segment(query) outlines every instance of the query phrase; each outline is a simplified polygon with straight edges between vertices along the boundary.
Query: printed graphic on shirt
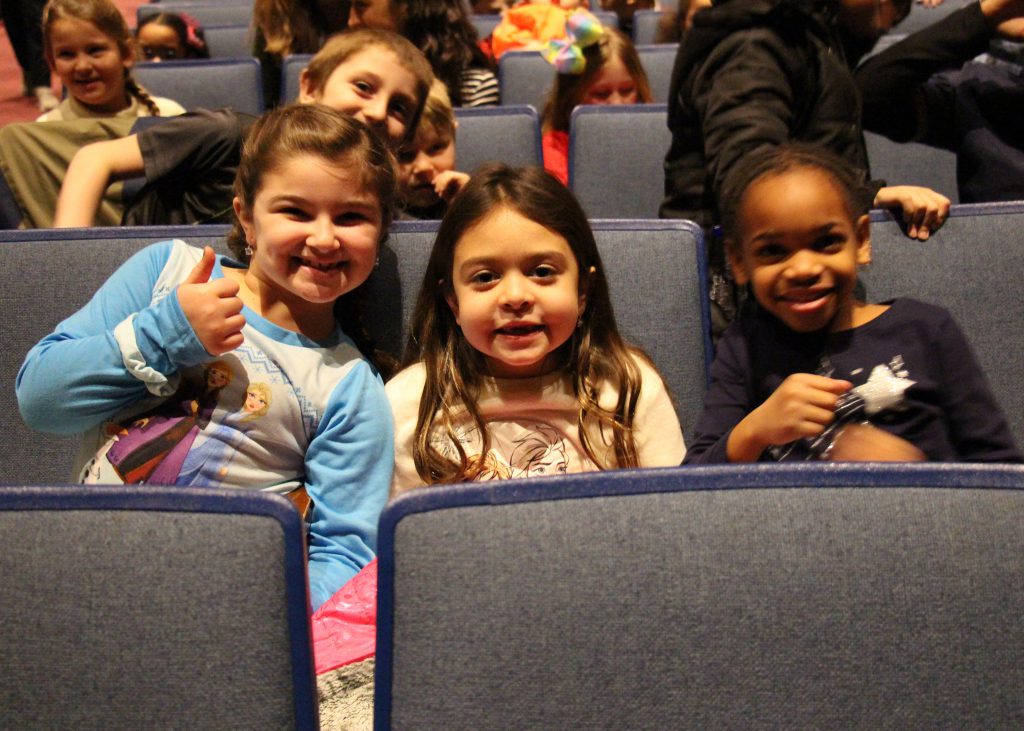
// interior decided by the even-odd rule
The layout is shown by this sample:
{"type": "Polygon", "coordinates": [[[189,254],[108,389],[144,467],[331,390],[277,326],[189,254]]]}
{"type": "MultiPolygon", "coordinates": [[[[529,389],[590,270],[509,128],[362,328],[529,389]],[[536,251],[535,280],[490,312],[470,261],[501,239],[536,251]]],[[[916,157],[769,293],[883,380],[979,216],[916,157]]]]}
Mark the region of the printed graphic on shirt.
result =
{"type": "MultiPolygon", "coordinates": [[[[805,460],[828,460],[842,429],[851,424],[870,424],[870,419],[885,412],[905,408],[905,391],[916,383],[911,380],[901,355],[895,355],[888,364],[880,364],[872,368],[866,382],[853,388],[839,398],[836,404],[834,419],[821,435],[798,440],[789,444],[770,447],[768,453],[772,459],[780,461],[790,458],[801,458],[805,460]]],[[[856,369],[848,374],[836,374],[836,369],[825,354],[817,374],[832,378],[851,379],[860,375],[864,369],[856,369]]]]}
{"type": "MultiPolygon", "coordinates": [[[[490,448],[486,454],[481,453],[482,441],[479,431],[471,426],[456,426],[456,437],[469,458],[470,468],[468,472],[477,481],[482,481],[561,474],[579,471],[584,461],[572,443],[560,432],[546,423],[533,420],[490,421],[487,425],[490,436],[490,448]]],[[[447,457],[458,461],[457,450],[450,440],[437,434],[432,440],[435,447],[447,457]]]]}
{"type": "MultiPolygon", "coordinates": [[[[180,386],[172,396],[151,409],[120,423],[109,422],[102,428],[106,439],[79,476],[80,482],[96,484],[143,484],[216,486],[235,483],[228,475],[240,455],[258,455],[261,449],[252,438],[252,431],[278,400],[274,389],[287,389],[287,380],[276,366],[266,358],[255,364],[244,349],[183,373],[180,386]]],[[[250,469],[251,456],[242,469],[250,469]]],[[[287,390],[281,390],[280,396],[287,396],[287,390]]]]}

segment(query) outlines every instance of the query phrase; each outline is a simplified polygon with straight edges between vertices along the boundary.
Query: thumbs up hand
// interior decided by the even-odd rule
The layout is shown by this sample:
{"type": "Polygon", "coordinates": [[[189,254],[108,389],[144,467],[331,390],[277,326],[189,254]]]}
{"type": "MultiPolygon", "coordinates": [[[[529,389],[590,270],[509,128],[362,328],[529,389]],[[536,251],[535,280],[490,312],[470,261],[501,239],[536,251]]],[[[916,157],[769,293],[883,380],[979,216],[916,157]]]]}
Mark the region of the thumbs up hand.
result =
{"type": "Polygon", "coordinates": [[[238,296],[239,286],[237,282],[226,278],[209,281],[216,261],[212,247],[206,246],[201,259],[177,289],[178,301],[185,315],[203,346],[212,355],[217,356],[235,349],[241,345],[244,339],[241,331],[245,324],[245,317],[241,314],[243,303],[238,296]]]}

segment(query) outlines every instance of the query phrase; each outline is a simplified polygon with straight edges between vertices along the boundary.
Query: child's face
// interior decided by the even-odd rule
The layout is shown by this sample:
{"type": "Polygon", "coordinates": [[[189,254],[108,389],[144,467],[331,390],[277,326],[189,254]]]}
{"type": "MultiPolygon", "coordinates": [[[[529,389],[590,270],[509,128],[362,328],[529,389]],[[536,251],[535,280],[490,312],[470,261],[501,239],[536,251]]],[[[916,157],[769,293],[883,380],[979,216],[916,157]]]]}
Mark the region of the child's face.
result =
{"type": "Polygon", "coordinates": [[[609,59],[598,71],[581,100],[581,104],[612,105],[636,104],[638,100],[638,94],[636,84],[634,80],[619,57],[615,56],[609,59]]]}
{"type": "Polygon", "coordinates": [[[134,58],[130,55],[124,57],[114,39],[103,33],[93,23],[72,19],[60,19],[52,24],[50,34],[50,47],[52,55],[49,59],[54,72],[75,99],[93,111],[114,113],[127,107],[129,103],[125,90],[125,72],[133,66],[134,58]]]}
{"type": "Polygon", "coordinates": [[[250,211],[244,208],[239,198],[234,200],[235,210],[253,252],[246,278],[248,288],[262,295],[264,301],[284,303],[294,313],[320,314],[329,311],[335,299],[362,284],[373,271],[382,227],[382,211],[376,195],[365,187],[350,163],[345,159],[334,161],[310,154],[297,156],[265,174],[250,211]]]}
{"type": "Polygon", "coordinates": [[[437,203],[440,199],[434,187],[434,181],[438,174],[455,169],[455,149],[454,138],[450,130],[439,130],[431,124],[420,122],[413,145],[401,151],[398,156],[398,174],[400,193],[405,205],[412,208],[421,209],[427,208],[437,203]]]}
{"type": "Polygon", "coordinates": [[[815,169],[799,168],[779,174],[770,174],[757,180],[747,190],[740,207],[741,240],[738,246],[730,246],[730,257],[736,279],[742,285],[749,283],[759,304],[795,332],[812,332],[825,329],[836,331],[852,327],[857,266],[870,262],[869,219],[866,215],[854,221],[836,182],[826,174],[815,169]]]}
{"type": "Polygon", "coordinates": [[[448,301],[466,341],[484,355],[494,376],[512,378],[542,375],[558,367],[555,352],[571,337],[585,306],[585,298],[579,294],[579,272],[573,252],[564,238],[507,207],[500,207],[465,231],[455,247],[452,276],[453,294],[448,301]]]}
{"type": "Polygon", "coordinates": [[[321,91],[313,89],[307,78],[303,75],[300,101],[305,103],[316,102],[353,116],[372,127],[396,144],[402,140],[417,108],[417,84],[415,75],[403,66],[393,51],[381,46],[371,46],[352,55],[333,70],[321,91]]]}
{"type": "Polygon", "coordinates": [[[396,17],[392,4],[392,0],[353,0],[350,10],[348,22],[348,28],[352,29],[362,27],[399,32],[399,25],[400,19],[396,17]]]}
{"type": "Polygon", "coordinates": [[[178,60],[186,57],[186,48],[174,28],[154,22],[150,22],[139,29],[137,35],[137,39],[143,58],[148,61],[157,62],[164,60],[178,60]]]}

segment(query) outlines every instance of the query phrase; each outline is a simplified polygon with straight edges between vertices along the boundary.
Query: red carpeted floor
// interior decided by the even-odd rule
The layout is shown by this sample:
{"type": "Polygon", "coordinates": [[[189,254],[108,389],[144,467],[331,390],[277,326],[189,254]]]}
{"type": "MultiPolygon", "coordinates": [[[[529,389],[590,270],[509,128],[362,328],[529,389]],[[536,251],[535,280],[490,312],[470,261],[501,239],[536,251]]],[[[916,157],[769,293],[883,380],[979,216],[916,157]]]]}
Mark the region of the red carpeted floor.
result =
{"type": "MultiPolygon", "coordinates": [[[[22,75],[7,37],[5,27],[0,22],[0,126],[12,122],[33,120],[40,114],[34,99],[23,96],[22,75]]],[[[145,4],[147,0],[113,0],[125,16],[130,27],[134,28],[136,10],[139,5],[145,4]]],[[[54,78],[53,83],[55,93],[60,94],[60,84],[54,78]]]]}

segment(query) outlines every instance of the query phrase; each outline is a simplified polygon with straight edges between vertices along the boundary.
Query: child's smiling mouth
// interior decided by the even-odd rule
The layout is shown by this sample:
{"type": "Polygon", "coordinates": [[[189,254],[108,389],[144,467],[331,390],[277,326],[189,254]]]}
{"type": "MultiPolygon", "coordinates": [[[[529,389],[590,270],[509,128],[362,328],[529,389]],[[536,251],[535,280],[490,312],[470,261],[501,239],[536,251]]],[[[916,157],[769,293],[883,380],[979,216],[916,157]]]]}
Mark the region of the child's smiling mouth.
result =
{"type": "Polygon", "coordinates": [[[812,311],[824,305],[835,293],[835,287],[820,288],[792,289],[777,296],[775,300],[783,305],[799,312],[812,311]]]}
{"type": "Polygon", "coordinates": [[[540,324],[524,323],[503,326],[495,330],[495,334],[513,338],[520,337],[524,337],[532,335],[543,330],[544,326],[540,324]]]}
{"type": "Polygon", "coordinates": [[[347,263],[346,261],[320,262],[302,258],[297,258],[297,261],[302,265],[314,269],[318,271],[327,272],[343,268],[347,263]]]}

